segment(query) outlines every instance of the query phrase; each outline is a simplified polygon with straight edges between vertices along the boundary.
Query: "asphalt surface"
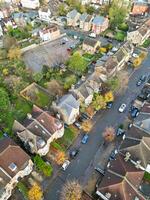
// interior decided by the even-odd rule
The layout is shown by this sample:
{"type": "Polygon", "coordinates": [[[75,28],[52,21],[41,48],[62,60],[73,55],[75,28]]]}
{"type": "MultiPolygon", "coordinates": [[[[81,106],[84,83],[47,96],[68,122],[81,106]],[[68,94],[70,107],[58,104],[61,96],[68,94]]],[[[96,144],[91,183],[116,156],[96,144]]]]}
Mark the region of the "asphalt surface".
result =
{"type": "Polygon", "coordinates": [[[132,100],[136,98],[136,97],[140,92],[141,89],[143,85],[139,87],[136,86],[136,83],[140,76],[144,74],[149,75],[150,73],[150,53],[147,58],[143,63],[141,67],[134,71],[130,78],[127,90],[122,94],[117,97],[116,98],[113,106],[112,109],[104,111],[104,112],[101,116],[98,112],[96,117],[95,118],[95,124],[90,134],[89,140],[87,144],[83,145],[80,146],[80,151],[76,158],[72,160],[70,165],[69,166],[65,172],[61,170],[55,180],[50,184],[46,193],[45,194],[45,200],[58,200],[59,198],[61,189],[63,185],[67,179],[75,179],[82,180],[85,176],[89,175],[84,173],[88,167],[93,159],[96,153],[102,144],[103,142],[102,134],[105,128],[105,127],[110,126],[116,127],[124,121],[127,117],[130,105],[132,100]],[[124,102],[127,106],[127,110],[123,113],[119,113],[118,110],[119,106],[124,102]]]}

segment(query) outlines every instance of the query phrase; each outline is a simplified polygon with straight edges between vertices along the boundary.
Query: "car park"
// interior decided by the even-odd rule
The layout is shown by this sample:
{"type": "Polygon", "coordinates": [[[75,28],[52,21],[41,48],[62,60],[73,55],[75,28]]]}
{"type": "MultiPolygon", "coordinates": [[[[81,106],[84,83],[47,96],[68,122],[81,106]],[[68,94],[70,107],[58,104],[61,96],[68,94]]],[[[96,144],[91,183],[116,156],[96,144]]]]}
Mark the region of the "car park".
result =
{"type": "Polygon", "coordinates": [[[70,161],[69,160],[65,160],[62,166],[62,169],[65,171],[68,167],[70,165],[70,161]]]}
{"type": "Polygon", "coordinates": [[[84,134],[84,135],[81,141],[83,143],[81,144],[86,144],[89,138],[89,135],[88,134],[84,134]]]}
{"type": "Polygon", "coordinates": [[[80,123],[76,122],[74,122],[74,126],[75,126],[79,129],[81,129],[81,127],[80,123]]]}
{"type": "Polygon", "coordinates": [[[126,104],[123,103],[123,105],[122,103],[118,110],[121,114],[122,113],[124,112],[126,108],[126,104]]]}
{"type": "Polygon", "coordinates": [[[73,149],[75,150],[71,150],[69,154],[71,159],[75,158],[78,154],[79,152],[79,150],[77,149],[73,149]]]}

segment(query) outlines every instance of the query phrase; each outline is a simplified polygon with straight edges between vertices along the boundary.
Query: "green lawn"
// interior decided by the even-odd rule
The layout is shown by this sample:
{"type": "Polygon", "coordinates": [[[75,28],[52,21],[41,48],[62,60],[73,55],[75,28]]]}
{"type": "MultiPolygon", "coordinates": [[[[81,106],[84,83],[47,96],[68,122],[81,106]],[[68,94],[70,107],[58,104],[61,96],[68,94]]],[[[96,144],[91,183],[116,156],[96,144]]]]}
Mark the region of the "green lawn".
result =
{"type": "Polygon", "coordinates": [[[58,150],[63,151],[65,151],[65,148],[59,144],[55,141],[51,143],[51,146],[58,150]]]}
{"type": "Polygon", "coordinates": [[[91,61],[93,59],[94,55],[88,53],[84,53],[86,54],[83,54],[83,58],[88,61],[91,61]]]}
{"type": "Polygon", "coordinates": [[[71,145],[75,138],[76,138],[77,134],[72,128],[68,128],[64,130],[66,131],[65,132],[62,138],[61,138],[56,141],[62,148],[62,149],[66,149],[65,150],[71,145]]]}
{"type": "Polygon", "coordinates": [[[37,99],[35,100],[35,104],[41,107],[44,107],[49,105],[51,101],[50,97],[43,92],[41,91],[40,90],[37,94],[37,99]]]}

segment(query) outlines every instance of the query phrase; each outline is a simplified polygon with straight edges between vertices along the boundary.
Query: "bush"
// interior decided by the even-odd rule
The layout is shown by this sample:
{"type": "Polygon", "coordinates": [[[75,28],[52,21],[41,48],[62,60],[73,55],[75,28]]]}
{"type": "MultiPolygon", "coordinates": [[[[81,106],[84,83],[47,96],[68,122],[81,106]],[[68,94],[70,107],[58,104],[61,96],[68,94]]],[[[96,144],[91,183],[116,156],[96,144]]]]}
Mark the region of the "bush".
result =
{"type": "Polygon", "coordinates": [[[44,162],[44,160],[38,155],[37,155],[33,158],[34,162],[39,170],[42,171],[45,176],[51,176],[52,174],[53,169],[51,165],[44,162]]]}
{"type": "Polygon", "coordinates": [[[128,24],[124,23],[123,23],[119,25],[118,28],[120,30],[127,32],[129,28],[128,24]]]}
{"type": "Polygon", "coordinates": [[[146,172],[145,171],[144,178],[146,181],[150,181],[150,173],[146,172]]]}
{"type": "Polygon", "coordinates": [[[28,188],[25,186],[27,185],[25,185],[21,182],[20,181],[17,185],[17,186],[19,190],[22,194],[25,199],[28,199],[28,188]]]}
{"type": "Polygon", "coordinates": [[[126,33],[122,31],[120,31],[115,34],[115,39],[119,41],[124,41],[125,37],[126,37],[126,33]]]}
{"type": "Polygon", "coordinates": [[[150,38],[146,40],[145,40],[142,46],[145,48],[149,47],[150,45],[150,38]]]}

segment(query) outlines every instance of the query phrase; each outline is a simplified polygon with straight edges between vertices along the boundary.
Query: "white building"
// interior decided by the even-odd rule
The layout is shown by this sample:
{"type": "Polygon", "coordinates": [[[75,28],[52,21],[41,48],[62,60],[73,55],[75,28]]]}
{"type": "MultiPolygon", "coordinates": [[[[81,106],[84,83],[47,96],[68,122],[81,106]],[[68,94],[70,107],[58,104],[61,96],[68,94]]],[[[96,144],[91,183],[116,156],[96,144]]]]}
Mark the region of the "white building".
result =
{"type": "Polygon", "coordinates": [[[39,8],[40,4],[39,0],[21,0],[21,3],[22,7],[29,8],[30,9],[34,9],[39,8]]]}
{"type": "Polygon", "coordinates": [[[40,8],[38,12],[40,20],[50,22],[51,12],[49,8],[40,8]]]}

